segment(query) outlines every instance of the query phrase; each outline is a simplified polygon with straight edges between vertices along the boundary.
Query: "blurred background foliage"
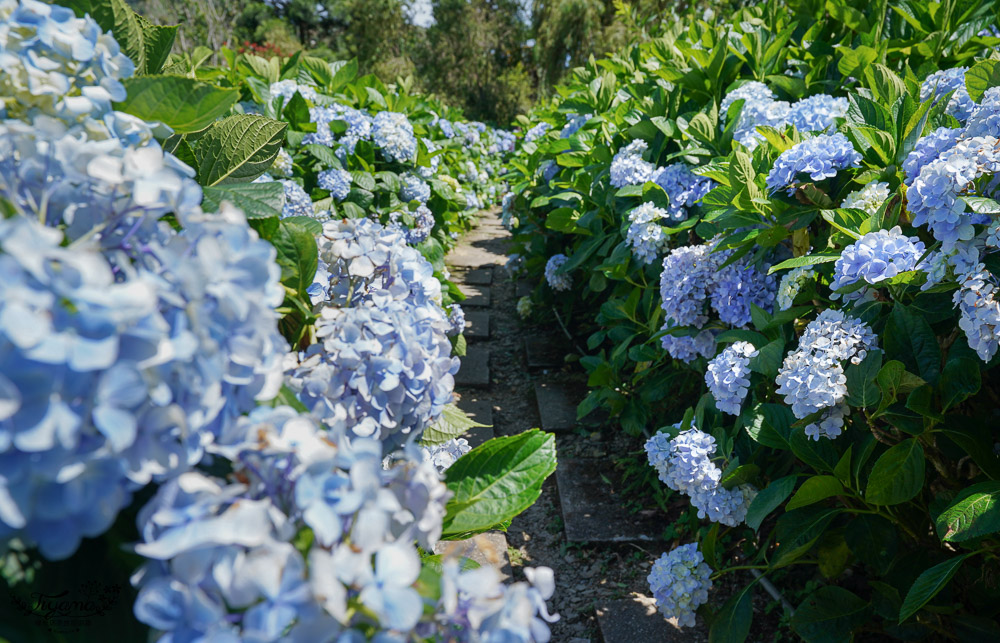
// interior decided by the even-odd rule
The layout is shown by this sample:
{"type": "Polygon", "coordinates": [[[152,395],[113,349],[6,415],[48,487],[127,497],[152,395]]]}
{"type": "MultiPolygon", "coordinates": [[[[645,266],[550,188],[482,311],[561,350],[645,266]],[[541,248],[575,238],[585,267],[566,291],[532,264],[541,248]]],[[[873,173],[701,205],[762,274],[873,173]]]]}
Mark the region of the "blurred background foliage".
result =
{"type": "Polygon", "coordinates": [[[504,125],[548,95],[570,69],[637,41],[658,36],[679,14],[704,10],[709,4],[716,13],[727,12],[741,4],[738,0],[690,1],[666,0],[418,0],[129,0],[136,10],[158,24],[180,24],[175,51],[189,51],[202,44],[217,53],[224,46],[265,56],[290,55],[300,50],[331,60],[358,59],[361,73],[373,73],[384,79],[411,79],[413,88],[436,96],[453,105],[462,107],[467,117],[504,125]]]}

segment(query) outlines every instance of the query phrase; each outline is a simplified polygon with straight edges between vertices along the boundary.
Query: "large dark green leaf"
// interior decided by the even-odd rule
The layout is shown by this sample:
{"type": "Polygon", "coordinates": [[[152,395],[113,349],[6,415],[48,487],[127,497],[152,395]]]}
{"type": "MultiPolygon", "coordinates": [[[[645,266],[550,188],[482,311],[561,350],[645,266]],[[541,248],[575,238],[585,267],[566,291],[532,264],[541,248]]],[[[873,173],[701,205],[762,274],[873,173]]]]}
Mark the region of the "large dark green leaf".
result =
{"type": "Polygon", "coordinates": [[[919,610],[945,587],[954,576],[964,560],[974,554],[970,552],[959,556],[955,556],[924,571],[914,582],[907,594],[900,610],[899,623],[904,622],[919,610]]]}
{"type": "Polygon", "coordinates": [[[514,517],[533,504],[540,494],[543,482],[556,468],[555,436],[533,429],[514,436],[494,438],[467,453],[447,470],[445,482],[454,495],[447,504],[447,512],[443,522],[443,538],[458,538],[488,530],[496,525],[514,517]]]}
{"type": "Polygon", "coordinates": [[[791,475],[773,481],[756,495],[748,508],[745,520],[746,524],[754,530],[758,529],[764,519],[786,500],[794,489],[797,476],[791,475]]]}
{"type": "Polygon", "coordinates": [[[191,78],[176,76],[147,75],[125,79],[123,83],[127,91],[126,101],[114,104],[116,109],[133,115],[147,121],[158,121],[183,134],[202,130],[226,113],[239,100],[240,90],[220,88],[191,78]]]}
{"type": "Polygon", "coordinates": [[[789,511],[818,502],[827,498],[843,494],[844,490],[843,485],[836,477],[827,475],[809,477],[799,488],[785,508],[789,511]]]}
{"type": "Polygon", "coordinates": [[[910,438],[890,448],[877,460],[870,474],[865,494],[866,500],[871,503],[881,505],[895,505],[906,501],[917,495],[923,487],[925,468],[924,450],[917,439],[910,438]]]}
{"type": "Polygon", "coordinates": [[[852,551],[861,561],[871,566],[880,573],[886,572],[896,555],[898,547],[898,537],[896,529],[890,521],[881,516],[869,514],[861,514],[852,518],[845,530],[845,540],[852,551]]]}
{"type": "Polygon", "coordinates": [[[279,223],[279,228],[270,240],[277,250],[277,261],[282,269],[282,283],[298,292],[303,297],[309,287],[313,283],[318,262],[318,252],[315,237],[306,227],[283,218],[279,223]]]}
{"type": "Polygon", "coordinates": [[[882,396],[876,381],[882,362],[882,355],[880,351],[871,351],[860,364],[849,364],[845,370],[846,381],[848,394],[845,401],[850,407],[863,408],[877,404],[882,396]]]}
{"type": "Polygon", "coordinates": [[[255,219],[281,216],[285,198],[282,184],[275,182],[265,183],[237,183],[204,187],[202,208],[208,212],[217,211],[222,201],[228,201],[242,210],[248,219],[255,219]]]}
{"type": "Polygon", "coordinates": [[[943,541],[959,542],[995,533],[1000,530],[1000,481],[989,481],[976,484],[964,489],[936,519],[937,530],[943,541]]]}
{"type": "Polygon", "coordinates": [[[712,621],[709,636],[709,643],[743,643],[749,634],[753,616],[752,599],[755,580],[728,599],[719,612],[712,621]]]}
{"type": "Polygon", "coordinates": [[[907,307],[898,304],[894,307],[883,336],[885,351],[893,358],[901,361],[911,370],[919,374],[922,379],[932,383],[937,380],[941,369],[941,352],[935,335],[925,318],[907,307]]]}
{"type": "Polygon", "coordinates": [[[234,115],[213,124],[197,142],[194,152],[198,166],[197,175],[199,181],[204,187],[222,183],[247,182],[258,177],[269,169],[281,148],[283,137],[287,124],[257,115],[234,115]]]}
{"type": "Polygon", "coordinates": [[[965,85],[970,97],[978,103],[987,90],[993,87],[1000,86],[1000,61],[996,60],[983,60],[972,66],[965,74],[965,85]]]}
{"type": "Polygon", "coordinates": [[[849,591],[838,586],[827,586],[819,589],[804,600],[796,610],[791,620],[792,629],[808,643],[831,643],[850,642],[853,637],[852,632],[866,622],[871,612],[870,604],[849,591]]]}
{"type": "Polygon", "coordinates": [[[786,513],[779,518],[775,527],[775,539],[779,544],[772,557],[771,564],[774,569],[790,564],[803,555],[809,550],[837,515],[841,513],[841,509],[810,507],[806,507],[786,513]]]}

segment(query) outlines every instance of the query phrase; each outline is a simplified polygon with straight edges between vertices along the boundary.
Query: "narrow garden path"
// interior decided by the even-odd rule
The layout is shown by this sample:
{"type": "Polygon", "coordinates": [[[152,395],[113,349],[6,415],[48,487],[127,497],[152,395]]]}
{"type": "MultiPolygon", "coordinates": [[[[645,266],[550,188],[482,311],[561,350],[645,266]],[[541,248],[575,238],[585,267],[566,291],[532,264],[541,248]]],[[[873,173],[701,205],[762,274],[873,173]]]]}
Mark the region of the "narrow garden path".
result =
{"type": "Polygon", "coordinates": [[[646,580],[653,559],[670,547],[661,537],[668,519],[659,509],[632,513],[621,498],[621,479],[611,454],[621,457],[636,446],[612,430],[601,431],[600,418],[576,421],[576,407],[587,391],[583,370],[564,358],[575,350],[560,328],[522,322],[514,309],[518,298],[531,292],[532,285],[513,282],[505,268],[508,235],[495,211],[481,213],[478,224],[447,257],[452,278],[468,298],[461,304],[466,314],[468,350],[456,379],[457,404],[476,420],[493,428],[476,430],[467,438],[474,446],[491,437],[516,434],[535,426],[556,433],[559,463],[556,474],[547,481],[537,503],[514,520],[508,532],[483,535],[473,542],[445,543],[442,547],[461,547],[480,562],[490,562],[516,578],[523,576],[522,567],[549,566],[555,571],[556,593],[548,605],[562,616],[552,627],[553,643],[631,643],[696,642],[708,639],[702,627],[680,630],[663,619],[656,610],[646,580]]]}

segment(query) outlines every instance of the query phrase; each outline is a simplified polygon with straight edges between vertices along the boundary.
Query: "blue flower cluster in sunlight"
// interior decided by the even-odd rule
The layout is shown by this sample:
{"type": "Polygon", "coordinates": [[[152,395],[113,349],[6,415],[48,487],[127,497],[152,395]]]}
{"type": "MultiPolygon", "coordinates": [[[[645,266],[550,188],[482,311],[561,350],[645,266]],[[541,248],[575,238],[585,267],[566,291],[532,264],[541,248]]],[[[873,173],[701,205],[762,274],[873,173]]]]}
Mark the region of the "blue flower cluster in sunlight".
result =
{"type": "Polygon", "coordinates": [[[679,627],[694,627],[696,609],[708,601],[708,591],[712,588],[711,572],[695,542],[679,546],[664,554],[654,562],[647,581],[660,612],[668,619],[676,619],[679,627]]]}
{"type": "Polygon", "coordinates": [[[301,84],[292,79],[287,79],[272,83],[269,87],[269,92],[272,99],[281,97],[286,105],[289,100],[291,100],[297,92],[306,100],[313,101],[317,100],[317,93],[315,87],[305,84],[301,84]]]}
{"type": "Polygon", "coordinates": [[[646,264],[653,263],[658,257],[667,244],[668,238],[663,229],[661,221],[667,220],[669,216],[667,211],[657,207],[652,203],[647,202],[635,208],[628,213],[629,226],[626,236],[626,241],[632,248],[634,254],[638,260],[646,264]]]}
{"type": "Polygon", "coordinates": [[[984,362],[991,360],[996,353],[1000,339],[1000,303],[997,299],[997,280],[982,264],[978,264],[960,275],[958,280],[960,287],[953,296],[953,300],[960,312],[959,327],[964,331],[969,345],[984,362]]]}
{"type": "Polygon", "coordinates": [[[407,174],[402,177],[403,185],[399,196],[402,201],[407,202],[415,200],[426,204],[431,195],[431,190],[429,185],[417,175],[411,174],[407,174]]]}
{"type": "Polygon", "coordinates": [[[952,93],[945,110],[946,113],[954,117],[961,122],[965,122],[971,114],[976,105],[968,93],[965,83],[965,72],[969,69],[966,67],[959,67],[950,69],[937,71],[931,74],[920,84],[920,99],[922,103],[934,97],[934,105],[945,94],[952,93]]]}
{"type": "Polygon", "coordinates": [[[332,197],[337,200],[343,200],[350,194],[352,179],[350,172],[336,167],[320,172],[317,178],[317,182],[320,188],[329,190],[332,197]]]}
{"type": "Polygon", "coordinates": [[[854,148],[846,136],[838,132],[830,135],[822,134],[805,140],[793,146],[780,154],[766,180],[767,187],[773,192],[786,187],[790,197],[795,191],[795,183],[800,175],[806,175],[813,181],[819,181],[836,176],[839,170],[860,166],[861,156],[854,148]]]}
{"type": "Polygon", "coordinates": [[[532,142],[542,137],[551,127],[549,123],[543,121],[528,129],[524,138],[525,142],[532,142]]]}
{"type": "Polygon", "coordinates": [[[905,184],[910,186],[919,175],[923,167],[935,160],[944,152],[952,148],[962,137],[964,130],[959,128],[940,127],[919,139],[903,163],[903,168],[906,174],[905,184]]]}
{"type": "MultiPolygon", "coordinates": [[[[768,274],[768,266],[764,265],[760,270],[746,258],[742,258],[729,265],[715,271],[710,275],[709,292],[711,305],[724,323],[737,327],[744,327],[751,322],[751,303],[769,312],[772,310],[777,289],[777,278],[768,274]]],[[[726,258],[723,253],[716,253],[717,257],[726,258]]]]}
{"type": "Polygon", "coordinates": [[[1000,137],[1000,87],[992,87],[986,91],[966,124],[964,136],[969,137],[1000,137]]]}
{"type": "Polygon", "coordinates": [[[804,98],[791,104],[788,114],[788,121],[801,132],[824,132],[835,126],[835,119],[844,117],[848,108],[848,98],[830,96],[825,94],[819,94],[804,98]]]}
{"type": "Polygon", "coordinates": [[[880,182],[872,181],[859,190],[852,192],[846,196],[842,202],[841,207],[847,209],[862,209],[870,215],[875,215],[890,195],[889,184],[885,182],[880,182]]]}
{"type": "Polygon", "coordinates": [[[853,364],[859,364],[871,350],[877,350],[877,337],[869,326],[860,320],[846,317],[842,311],[827,309],[820,313],[817,318],[808,324],[799,341],[798,348],[786,356],[776,379],[778,393],[782,395],[796,417],[802,419],[817,413],[823,413],[820,419],[805,426],[805,435],[817,441],[820,437],[835,438],[842,432],[845,417],[849,411],[846,403],[847,389],[843,363],[849,361],[853,364]]]}
{"type": "Polygon", "coordinates": [[[448,319],[450,326],[448,333],[449,335],[454,336],[462,334],[465,330],[466,320],[464,311],[459,304],[451,304],[448,308],[448,319]]]}
{"type": "Polygon", "coordinates": [[[564,139],[571,137],[579,131],[593,116],[593,114],[567,114],[567,121],[561,132],[560,137],[564,139]]]}
{"type": "Polygon", "coordinates": [[[610,181],[612,186],[619,187],[642,184],[651,179],[655,166],[642,158],[643,152],[648,149],[647,143],[641,139],[637,139],[618,151],[613,158],[610,169],[610,181]]]}
{"type": "Polygon", "coordinates": [[[372,124],[372,139],[387,160],[399,162],[412,162],[416,159],[417,149],[417,141],[414,135],[413,128],[405,114],[385,111],[375,115],[372,124]]]}
{"type": "MultiPolygon", "coordinates": [[[[916,237],[908,237],[902,233],[900,227],[896,226],[890,230],[878,230],[867,234],[844,250],[835,262],[834,278],[830,285],[831,290],[835,291],[860,281],[873,284],[892,278],[903,272],[916,269],[918,261],[924,253],[925,245],[916,237]]],[[[844,295],[845,300],[851,300],[862,296],[861,291],[855,291],[844,295]]],[[[832,298],[837,299],[841,294],[834,292],[832,298]]]]}
{"type": "Polygon", "coordinates": [[[667,209],[670,221],[677,222],[685,220],[689,217],[688,209],[694,206],[710,191],[716,186],[712,180],[694,174],[686,163],[675,163],[665,167],[657,168],[649,178],[665,190],[669,199],[669,204],[667,209]]]}
{"type": "Polygon", "coordinates": [[[748,392],[750,368],[750,359],[757,356],[758,351],[750,342],[738,341],[725,348],[720,354],[708,363],[705,381],[720,411],[733,415],[739,415],[742,404],[748,392]]]}
{"type": "Polygon", "coordinates": [[[816,272],[809,266],[802,266],[793,269],[783,275],[779,283],[776,298],[777,308],[780,310],[787,310],[792,307],[795,299],[798,295],[809,282],[816,279],[816,272]]]}

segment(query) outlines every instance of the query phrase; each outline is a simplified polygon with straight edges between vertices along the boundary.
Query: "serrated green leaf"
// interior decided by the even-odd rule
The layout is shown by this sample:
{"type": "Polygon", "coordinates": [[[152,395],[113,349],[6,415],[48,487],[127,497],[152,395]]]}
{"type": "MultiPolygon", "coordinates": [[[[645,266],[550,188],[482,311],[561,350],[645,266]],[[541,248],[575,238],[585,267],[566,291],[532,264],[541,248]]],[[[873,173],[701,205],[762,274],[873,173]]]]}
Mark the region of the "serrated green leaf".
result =
{"type": "Polygon", "coordinates": [[[198,181],[204,186],[228,183],[253,181],[269,169],[281,148],[283,137],[287,124],[257,115],[242,114],[231,116],[213,124],[197,142],[194,152],[198,165],[198,181]]]}
{"type": "Polygon", "coordinates": [[[161,122],[180,134],[199,131],[207,127],[224,114],[239,100],[240,93],[238,89],[220,88],[191,78],[176,76],[146,75],[122,80],[127,92],[127,98],[122,102],[113,104],[116,109],[150,122],[161,122]]]}
{"type": "Polygon", "coordinates": [[[314,280],[318,262],[318,250],[315,237],[306,227],[283,218],[279,223],[278,230],[270,240],[277,252],[277,263],[282,267],[282,283],[298,292],[300,296],[304,296],[307,290],[314,280]]]}
{"type": "Polygon", "coordinates": [[[205,211],[210,212],[217,211],[222,201],[228,201],[242,210],[247,219],[257,219],[281,216],[285,199],[283,186],[277,182],[267,183],[236,183],[217,186],[210,186],[203,188],[203,199],[202,206],[205,211]]]}
{"type": "Polygon", "coordinates": [[[947,585],[957,572],[964,560],[974,554],[970,552],[963,555],[953,557],[926,570],[920,574],[909,589],[900,610],[899,623],[903,623],[923,607],[947,585]]]}
{"type": "Polygon", "coordinates": [[[965,84],[969,95],[976,104],[980,102],[982,97],[989,88],[1000,86],[1000,61],[996,60],[984,60],[977,63],[965,72],[965,84]]]}
{"type": "Polygon", "coordinates": [[[489,426],[474,421],[463,411],[454,404],[448,404],[444,408],[439,419],[425,429],[421,437],[421,442],[426,445],[440,444],[461,436],[472,428],[489,426]]]}
{"type": "Polygon", "coordinates": [[[976,484],[963,490],[936,519],[937,530],[942,540],[948,542],[961,542],[1000,531],[1000,481],[989,481],[976,484]]]}
{"type": "Polygon", "coordinates": [[[840,251],[826,251],[817,253],[811,255],[796,257],[783,261],[769,269],[768,275],[782,270],[831,262],[835,262],[841,255],[840,251]]]}
{"type": "Polygon", "coordinates": [[[853,631],[867,621],[871,612],[870,604],[848,590],[835,586],[826,586],[819,589],[804,600],[796,610],[791,620],[792,629],[807,643],[833,643],[848,642],[853,639],[853,631]]]}
{"type": "Polygon", "coordinates": [[[62,4],[70,8],[80,17],[89,14],[104,31],[110,31],[121,48],[122,52],[134,62],[137,75],[158,73],[166,61],[179,27],[155,25],[132,10],[124,0],[65,0],[62,4]]]}
{"type": "Polygon", "coordinates": [[[890,448],[876,462],[869,477],[865,495],[866,501],[880,505],[895,505],[906,501],[917,495],[924,486],[925,461],[923,448],[916,439],[910,438],[890,448]]]}

